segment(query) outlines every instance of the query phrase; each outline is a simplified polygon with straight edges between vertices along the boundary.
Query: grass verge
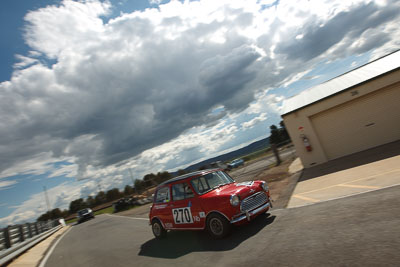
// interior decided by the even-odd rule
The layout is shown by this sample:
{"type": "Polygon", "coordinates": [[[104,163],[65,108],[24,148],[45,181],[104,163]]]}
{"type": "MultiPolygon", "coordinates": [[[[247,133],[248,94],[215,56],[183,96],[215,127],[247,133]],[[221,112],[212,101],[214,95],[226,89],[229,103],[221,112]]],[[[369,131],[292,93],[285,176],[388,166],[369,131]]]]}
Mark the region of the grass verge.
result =
{"type": "Polygon", "coordinates": [[[76,222],[77,220],[77,218],[73,218],[71,219],[66,221],[66,224],[71,224],[76,222]]]}
{"type": "Polygon", "coordinates": [[[109,213],[113,213],[113,207],[112,206],[99,210],[95,211],[94,214],[97,215],[109,213]]]}

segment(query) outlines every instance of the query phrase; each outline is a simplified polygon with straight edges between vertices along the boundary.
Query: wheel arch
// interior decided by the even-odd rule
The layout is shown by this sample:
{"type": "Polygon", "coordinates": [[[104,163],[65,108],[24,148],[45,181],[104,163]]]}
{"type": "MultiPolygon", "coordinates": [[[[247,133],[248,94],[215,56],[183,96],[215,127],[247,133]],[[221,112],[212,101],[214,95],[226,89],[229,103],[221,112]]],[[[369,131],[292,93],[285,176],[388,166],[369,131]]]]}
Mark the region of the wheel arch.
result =
{"type": "Polygon", "coordinates": [[[230,222],[230,220],[225,214],[221,212],[216,210],[211,210],[213,211],[208,212],[205,219],[205,226],[206,228],[208,218],[213,214],[217,214],[221,215],[226,219],[227,219],[228,222],[230,222]]]}
{"type": "Polygon", "coordinates": [[[164,229],[165,229],[165,226],[163,222],[159,217],[155,216],[151,218],[150,224],[152,224],[154,220],[158,220],[161,224],[164,229]]]}

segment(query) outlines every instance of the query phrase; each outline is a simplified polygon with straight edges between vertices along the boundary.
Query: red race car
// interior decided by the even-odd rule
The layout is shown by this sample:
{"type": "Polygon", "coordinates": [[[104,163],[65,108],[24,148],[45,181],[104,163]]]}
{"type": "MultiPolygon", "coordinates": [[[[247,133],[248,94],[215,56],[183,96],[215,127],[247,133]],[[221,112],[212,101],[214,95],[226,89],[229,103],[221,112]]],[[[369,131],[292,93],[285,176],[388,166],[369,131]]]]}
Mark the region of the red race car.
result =
{"type": "Polygon", "coordinates": [[[153,204],[150,209],[149,218],[153,233],[157,239],[165,236],[168,230],[201,230],[205,229],[215,238],[222,238],[228,234],[232,224],[238,225],[249,221],[258,215],[267,212],[271,206],[269,190],[266,182],[262,181],[253,181],[241,183],[237,183],[226,173],[220,169],[214,169],[195,172],[171,179],[159,185],[156,190],[154,196],[153,204]]]}

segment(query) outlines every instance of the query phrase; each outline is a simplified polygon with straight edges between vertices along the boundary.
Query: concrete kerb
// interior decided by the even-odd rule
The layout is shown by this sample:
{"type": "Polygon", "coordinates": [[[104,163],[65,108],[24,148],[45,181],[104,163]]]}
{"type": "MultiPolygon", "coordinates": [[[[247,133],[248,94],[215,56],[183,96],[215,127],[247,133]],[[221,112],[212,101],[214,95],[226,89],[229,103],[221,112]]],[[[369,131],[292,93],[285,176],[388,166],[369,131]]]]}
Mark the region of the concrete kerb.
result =
{"type": "Polygon", "coordinates": [[[39,259],[38,264],[35,265],[39,267],[44,267],[48,259],[54,250],[57,245],[66,234],[71,230],[71,226],[66,226],[63,232],[63,233],[60,234],[58,238],[57,237],[53,240],[52,241],[45,251],[44,256],[39,259]]]}
{"type": "Polygon", "coordinates": [[[304,168],[301,162],[300,158],[297,157],[289,166],[288,169],[289,173],[292,174],[289,178],[289,182],[287,186],[281,193],[278,199],[274,201],[273,199],[273,206],[274,210],[282,209],[286,208],[294,191],[297,184],[303,173],[304,168]]]}
{"type": "Polygon", "coordinates": [[[289,177],[289,183],[286,188],[282,191],[281,195],[277,200],[273,201],[273,209],[276,210],[281,209],[285,209],[287,206],[293,193],[298,182],[303,173],[303,170],[300,170],[289,177]]]}
{"type": "Polygon", "coordinates": [[[289,173],[293,174],[303,170],[304,168],[304,167],[299,157],[297,157],[290,165],[288,169],[289,173]]]}

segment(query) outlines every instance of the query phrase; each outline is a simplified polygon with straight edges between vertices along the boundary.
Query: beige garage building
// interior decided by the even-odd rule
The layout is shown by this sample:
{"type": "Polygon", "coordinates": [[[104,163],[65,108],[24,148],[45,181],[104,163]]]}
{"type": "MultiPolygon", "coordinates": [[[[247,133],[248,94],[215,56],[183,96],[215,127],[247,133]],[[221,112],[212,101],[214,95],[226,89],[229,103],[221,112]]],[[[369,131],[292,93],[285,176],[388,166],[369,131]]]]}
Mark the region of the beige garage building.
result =
{"type": "Polygon", "coordinates": [[[290,136],[295,146],[297,153],[305,167],[313,166],[341,157],[394,141],[400,140],[400,50],[317,86],[304,91],[298,95],[284,101],[282,116],[290,136]]]}

